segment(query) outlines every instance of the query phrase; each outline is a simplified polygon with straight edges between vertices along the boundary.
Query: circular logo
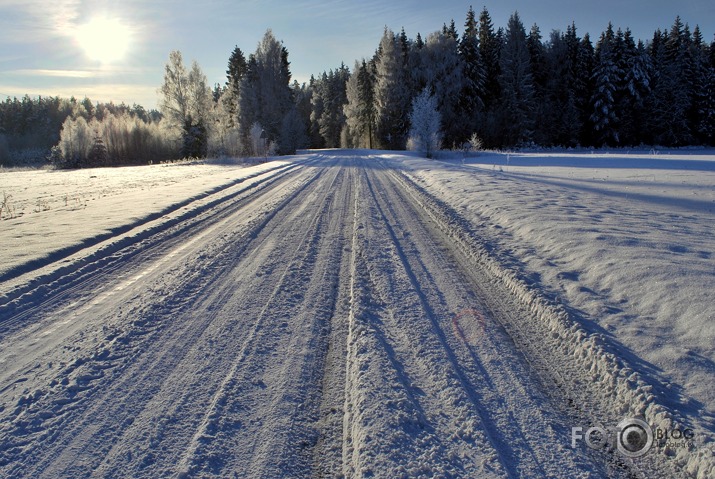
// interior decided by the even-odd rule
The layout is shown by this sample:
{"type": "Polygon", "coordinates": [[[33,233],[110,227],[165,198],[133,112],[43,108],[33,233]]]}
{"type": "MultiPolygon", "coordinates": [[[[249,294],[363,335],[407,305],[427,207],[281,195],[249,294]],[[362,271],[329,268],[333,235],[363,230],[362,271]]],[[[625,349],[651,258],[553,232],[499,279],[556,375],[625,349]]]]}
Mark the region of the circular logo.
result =
{"type": "Polygon", "coordinates": [[[620,422],[617,427],[618,434],[617,437],[617,447],[619,452],[626,457],[636,458],[644,455],[649,451],[653,444],[654,438],[652,429],[645,421],[634,418],[627,418],[620,422]]]}

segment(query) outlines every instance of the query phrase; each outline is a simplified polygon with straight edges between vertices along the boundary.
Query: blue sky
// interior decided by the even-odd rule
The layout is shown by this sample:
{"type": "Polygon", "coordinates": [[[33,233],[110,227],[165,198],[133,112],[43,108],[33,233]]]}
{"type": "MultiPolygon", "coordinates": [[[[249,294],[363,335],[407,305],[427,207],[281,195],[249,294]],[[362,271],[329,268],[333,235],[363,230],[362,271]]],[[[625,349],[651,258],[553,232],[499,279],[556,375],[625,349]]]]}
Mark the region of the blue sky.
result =
{"type": "MultiPolygon", "coordinates": [[[[190,0],[0,0],[0,97],[29,95],[89,96],[92,100],[139,103],[150,109],[157,106],[157,90],[162,81],[163,69],[171,49],[181,50],[187,63],[197,60],[211,83],[224,82],[227,59],[236,44],[247,54],[252,52],[268,27],[288,48],[294,78],[304,82],[313,74],[339,66],[342,60],[351,68],[355,59],[372,56],[386,25],[397,31],[403,26],[412,39],[419,31],[424,37],[454,19],[461,31],[470,2],[443,0],[429,3],[410,0],[337,0],[329,1],[307,0],[209,0],[201,2],[190,0]],[[98,16],[123,25],[122,33],[113,36],[128,38],[125,56],[108,61],[92,58],[77,36],[82,27],[98,16]]],[[[669,28],[677,14],[692,27],[699,24],[707,42],[712,42],[715,31],[715,3],[711,0],[543,0],[491,1],[473,4],[477,13],[486,5],[496,27],[505,26],[510,14],[517,9],[527,28],[536,22],[545,36],[553,29],[563,30],[574,20],[580,37],[588,31],[595,40],[611,21],[618,27],[630,27],[636,38],[650,39],[656,28],[669,28]]]]}

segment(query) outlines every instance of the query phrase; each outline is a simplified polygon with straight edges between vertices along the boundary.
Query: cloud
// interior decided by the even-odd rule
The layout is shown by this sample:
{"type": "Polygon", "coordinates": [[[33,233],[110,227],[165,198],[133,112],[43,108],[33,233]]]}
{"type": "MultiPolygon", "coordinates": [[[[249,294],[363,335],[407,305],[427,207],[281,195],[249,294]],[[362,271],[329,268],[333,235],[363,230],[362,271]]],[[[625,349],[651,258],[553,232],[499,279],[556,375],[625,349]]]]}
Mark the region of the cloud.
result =
{"type": "Polygon", "coordinates": [[[99,76],[102,72],[98,71],[80,70],[69,70],[47,69],[21,69],[7,72],[5,73],[26,76],[31,76],[69,78],[89,78],[99,76]]]}

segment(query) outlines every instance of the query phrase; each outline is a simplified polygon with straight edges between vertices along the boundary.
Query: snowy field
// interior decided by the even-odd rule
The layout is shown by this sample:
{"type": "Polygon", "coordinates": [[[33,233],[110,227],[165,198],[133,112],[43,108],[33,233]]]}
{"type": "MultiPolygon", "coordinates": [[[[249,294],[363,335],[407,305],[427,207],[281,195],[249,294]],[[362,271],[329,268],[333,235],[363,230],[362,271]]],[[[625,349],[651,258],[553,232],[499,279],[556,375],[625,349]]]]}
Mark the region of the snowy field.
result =
{"type": "Polygon", "coordinates": [[[482,154],[476,158],[432,161],[410,154],[340,150],[308,153],[255,166],[192,164],[92,170],[0,172],[0,190],[11,197],[0,221],[2,260],[0,272],[0,477],[617,477],[712,477],[715,424],[715,326],[711,293],[715,288],[715,157],[710,152],[657,153],[482,154]],[[687,449],[660,445],[644,457],[626,459],[613,450],[572,447],[572,426],[611,426],[628,416],[643,416],[653,427],[694,429],[694,446],[687,449]]]}
{"type": "Polygon", "coordinates": [[[181,162],[150,166],[72,170],[0,170],[0,201],[4,201],[0,225],[0,244],[4,245],[0,267],[0,280],[5,280],[43,265],[54,262],[71,253],[119,235],[134,228],[145,229],[148,223],[181,209],[197,205],[196,200],[221,191],[262,173],[286,164],[283,160],[253,166],[206,164],[181,162]]]}
{"type": "Polygon", "coordinates": [[[590,329],[607,334],[644,361],[642,368],[652,371],[675,388],[667,399],[676,401],[712,426],[715,422],[715,249],[715,152],[655,155],[630,153],[602,154],[484,154],[466,161],[468,168],[453,163],[440,169],[431,162],[410,162],[406,165],[423,183],[472,221],[489,242],[497,246],[501,256],[541,287],[576,309],[590,329]]]}

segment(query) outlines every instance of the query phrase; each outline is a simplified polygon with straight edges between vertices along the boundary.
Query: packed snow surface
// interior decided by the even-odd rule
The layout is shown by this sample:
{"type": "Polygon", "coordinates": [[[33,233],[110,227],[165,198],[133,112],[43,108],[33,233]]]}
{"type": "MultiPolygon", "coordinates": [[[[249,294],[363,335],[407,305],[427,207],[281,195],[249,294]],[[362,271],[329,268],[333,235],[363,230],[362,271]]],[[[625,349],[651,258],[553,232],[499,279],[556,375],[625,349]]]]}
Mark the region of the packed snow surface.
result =
{"type": "Polygon", "coordinates": [[[0,477],[350,477],[712,477],[715,402],[712,294],[715,284],[715,157],[709,154],[601,153],[529,154],[485,153],[473,158],[433,160],[389,152],[337,150],[305,154],[252,166],[207,163],[70,171],[0,171],[0,192],[6,199],[0,231],[0,477]],[[626,458],[611,447],[595,450],[573,442],[572,427],[611,427],[629,416],[643,417],[654,428],[696,431],[689,448],[657,443],[644,457],[626,458]]]}

